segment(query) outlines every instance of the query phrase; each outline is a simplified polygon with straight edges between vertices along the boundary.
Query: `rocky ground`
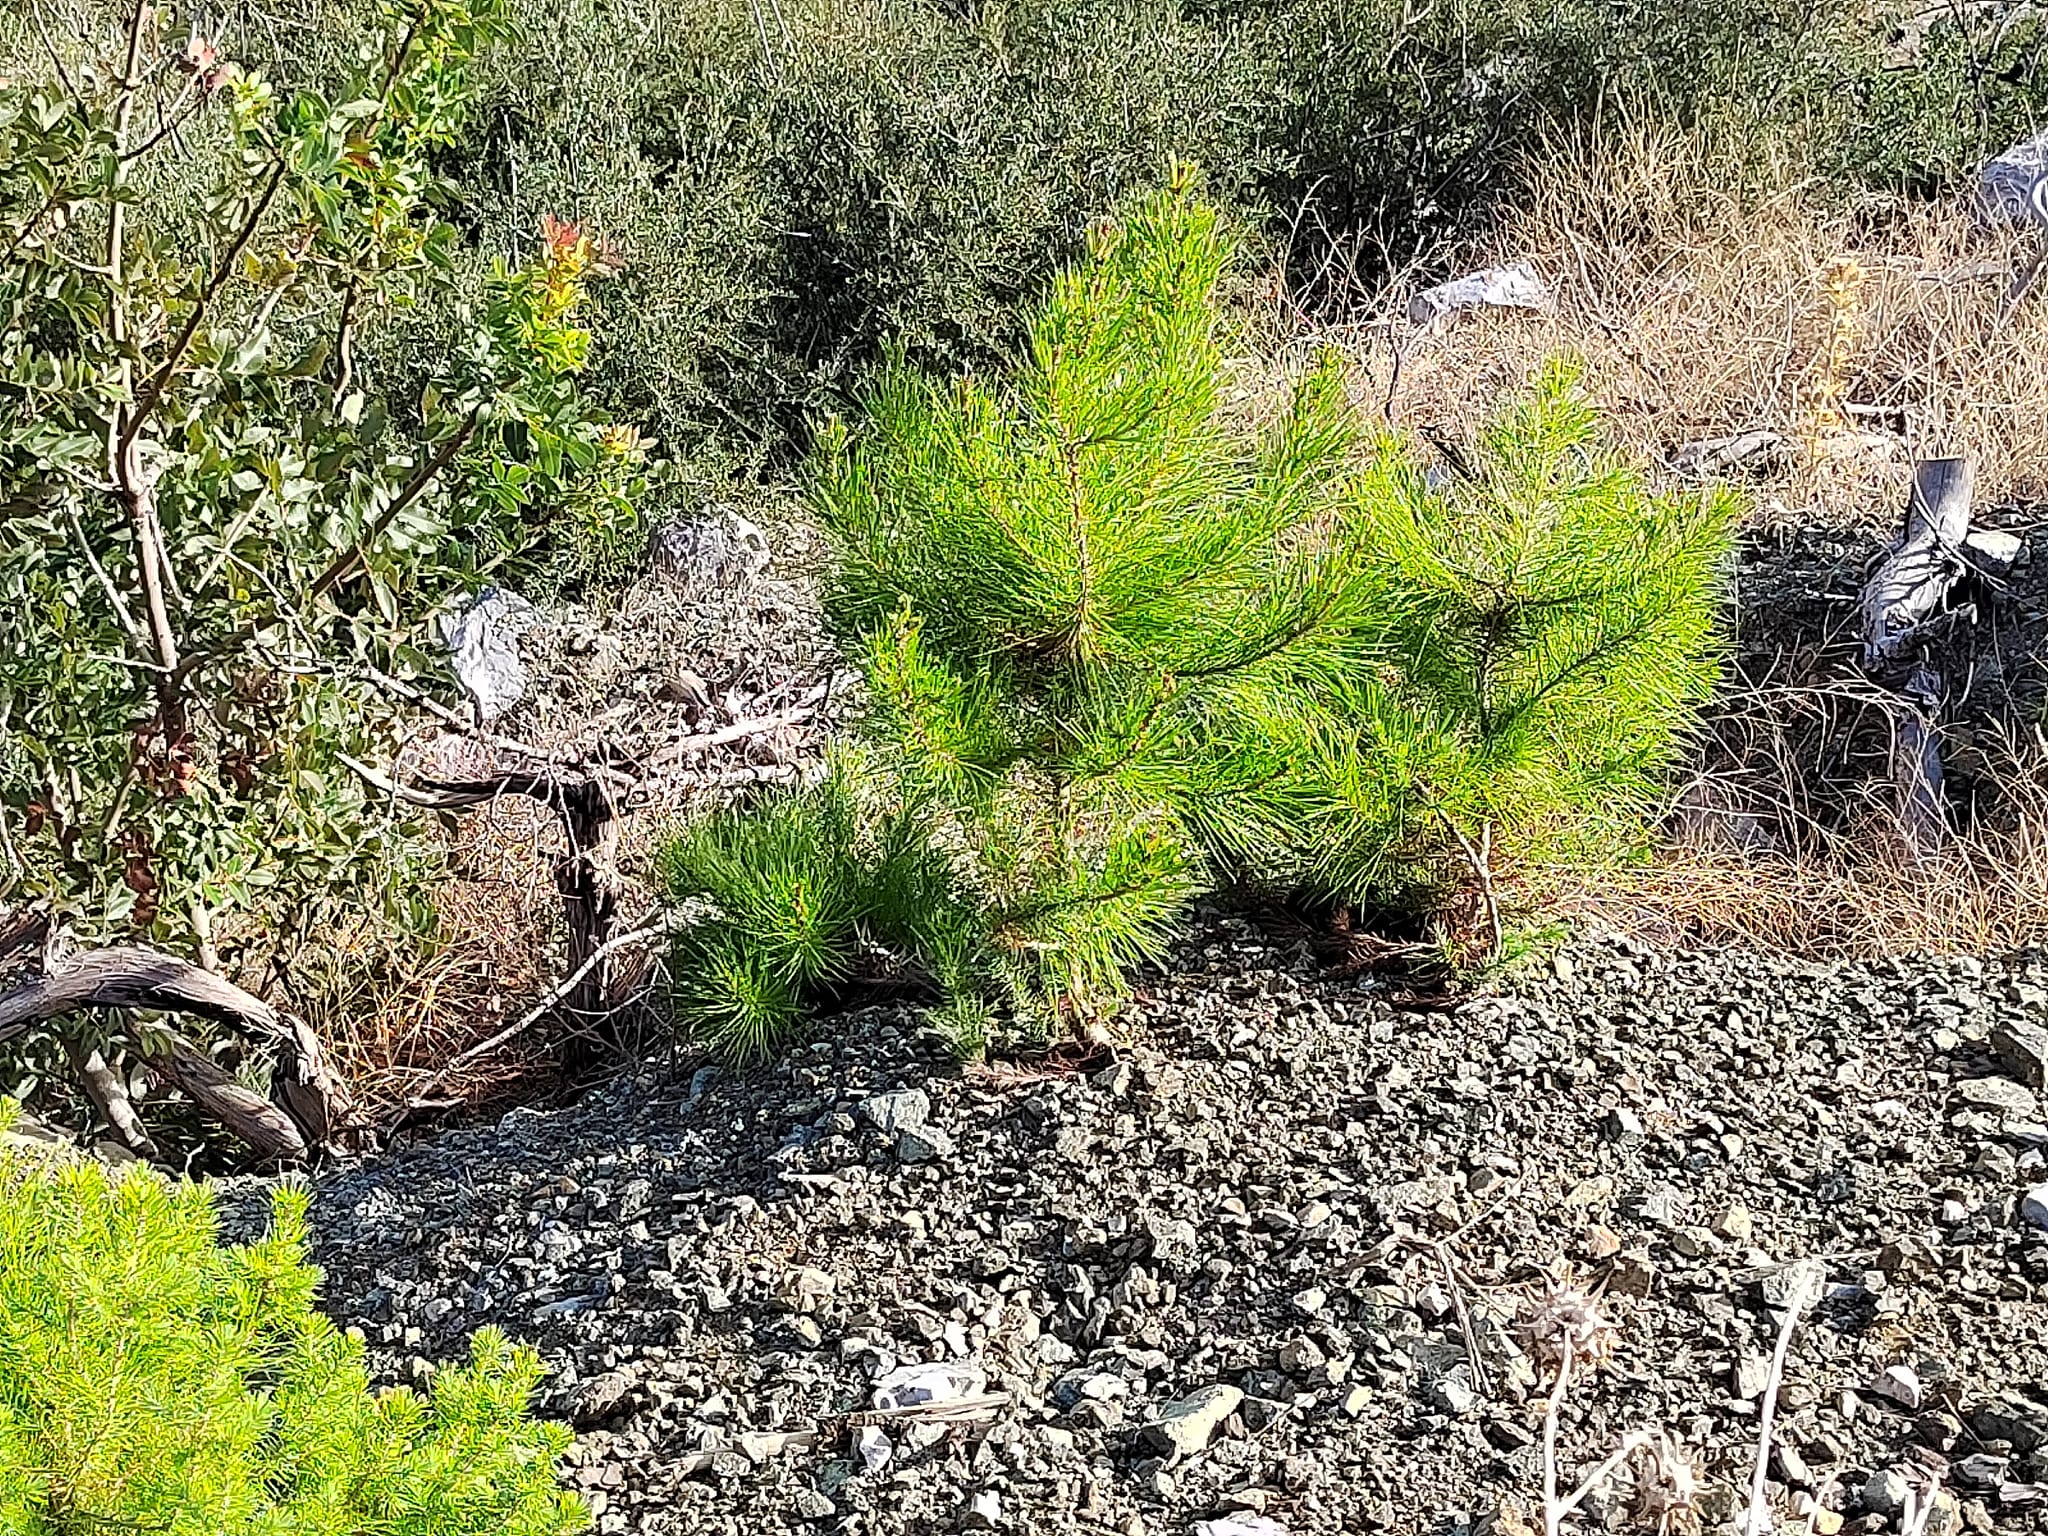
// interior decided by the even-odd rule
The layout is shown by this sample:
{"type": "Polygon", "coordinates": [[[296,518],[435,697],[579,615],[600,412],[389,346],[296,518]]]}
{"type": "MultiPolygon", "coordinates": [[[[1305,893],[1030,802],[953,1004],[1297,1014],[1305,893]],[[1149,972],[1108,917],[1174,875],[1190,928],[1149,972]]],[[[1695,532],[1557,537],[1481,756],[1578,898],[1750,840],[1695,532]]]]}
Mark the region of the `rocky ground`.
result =
{"type": "MultiPolygon", "coordinates": [[[[1910,1530],[1912,1489],[1946,1489],[1929,1530],[2042,1529],[2048,1471],[2048,1203],[2038,1026],[2048,1008],[2048,964],[1806,965],[1585,942],[1507,994],[1405,1007],[1388,982],[1323,979],[1308,958],[1236,919],[1216,918],[1172,968],[1146,980],[1127,1047],[1086,1070],[960,1069],[901,1011],[870,1009],[774,1067],[747,1074],[654,1068],[571,1107],[446,1136],[318,1182],[313,1215],[333,1312],[362,1329],[389,1379],[424,1375],[486,1323],[538,1345],[553,1373],[546,1405],[583,1429],[568,1474],[596,1502],[605,1532],[1133,1533],[1518,1532],[1541,1498],[1544,1362],[1515,1319],[1569,1271],[1620,1326],[1611,1362],[1573,1388],[1563,1410],[1565,1475],[1603,1459],[1631,1428],[1664,1430],[1706,1479],[1696,1513],[1724,1531],[1753,1457],[1778,1321],[1808,1259],[1825,1268],[1825,1294],[1793,1338],[1769,1490],[1796,1530],[1910,1530]]],[[[1640,1528],[1618,1480],[1587,1501],[1591,1525],[1640,1528]]]]}

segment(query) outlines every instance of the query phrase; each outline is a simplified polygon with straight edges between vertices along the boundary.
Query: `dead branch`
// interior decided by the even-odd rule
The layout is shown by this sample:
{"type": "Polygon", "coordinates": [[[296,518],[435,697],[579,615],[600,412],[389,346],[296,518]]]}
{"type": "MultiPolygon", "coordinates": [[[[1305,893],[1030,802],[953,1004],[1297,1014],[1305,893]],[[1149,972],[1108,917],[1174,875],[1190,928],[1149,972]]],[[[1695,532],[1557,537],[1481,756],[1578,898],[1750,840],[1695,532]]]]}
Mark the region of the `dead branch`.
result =
{"type": "Polygon", "coordinates": [[[310,1028],[222,977],[176,957],[133,946],[115,946],[79,955],[31,974],[0,995],[0,1042],[37,1024],[89,1010],[111,1009],[190,1014],[263,1036],[278,1052],[272,1079],[275,1105],[235,1083],[186,1043],[159,1025],[129,1032],[157,1069],[218,1121],[265,1156],[297,1160],[312,1151],[353,1150],[363,1139],[363,1125],[350,1097],[310,1028]]]}
{"type": "Polygon", "coordinates": [[[153,1029],[142,1032],[138,1040],[153,1070],[180,1090],[214,1120],[265,1158],[289,1162],[304,1161],[309,1150],[305,1137],[288,1113],[232,1078],[215,1063],[169,1032],[153,1029]]]}
{"type": "Polygon", "coordinates": [[[1901,538],[1863,588],[1864,664],[1869,671],[1897,663],[1912,639],[1915,627],[1934,614],[1967,567],[1962,551],[1970,531],[1973,467],[1969,457],[1925,460],[1916,465],[1901,538]]]}
{"type": "Polygon", "coordinates": [[[138,1156],[153,1159],[158,1155],[157,1148],[136,1113],[123,1079],[108,1063],[100,1050],[68,1036],[63,1043],[67,1056],[84,1092],[123,1146],[138,1156]]]}
{"type": "Polygon", "coordinates": [[[452,1073],[498,1049],[537,1023],[573,993],[596,966],[613,954],[650,941],[667,931],[666,920],[658,919],[606,940],[579,966],[514,1023],[485,1040],[463,1050],[434,1073],[422,1087],[409,1106],[415,1108],[432,1107],[427,1097],[452,1073]]]}

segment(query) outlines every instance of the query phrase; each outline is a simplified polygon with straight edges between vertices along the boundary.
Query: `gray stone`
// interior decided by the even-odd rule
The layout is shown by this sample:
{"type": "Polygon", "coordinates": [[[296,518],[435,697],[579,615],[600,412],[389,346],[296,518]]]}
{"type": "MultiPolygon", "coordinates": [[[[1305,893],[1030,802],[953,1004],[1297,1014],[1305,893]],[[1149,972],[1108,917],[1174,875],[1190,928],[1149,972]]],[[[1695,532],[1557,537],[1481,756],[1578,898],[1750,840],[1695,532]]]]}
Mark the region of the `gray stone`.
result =
{"type": "Polygon", "coordinates": [[[923,1089],[911,1088],[875,1094],[860,1101],[855,1110],[858,1118],[884,1134],[923,1127],[929,1120],[932,1104],[923,1089]]]}
{"type": "Polygon", "coordinates": [[[1910,1492],[1910,1484],[1903,1473],[1893,1468],[1872,1472],[1861,1488],[1861,1504],[1869,1512],[1889,1518],[1899,1515],[1910,1492]]]}
{"type": "Polygon", "coordinates": [[[1439,1411],[1454,1417],[1464,1417],[1477,1407],[1477,1396],[1471,1384],[1457,1371],[1441,1376],[1430,1388],[1430,1403],[1439,1411]]]}
{"type": "Polygon", "coordinates": [[[1626,1144],[1641,1140],[1645,1134],[1645,1125],[1640,1115],[1634,1110],[1626,1106],[1617,1106],[1609,1110],[1603,1122],[1603,1129],[1610,1140],[1626,1144]]]}
{"type": "Polygon", "coordinates": [[[2003,1020],[1993,1026],[1987,1041],[2000,1063],[2011,1075],[2038,1092],[2048,1092],[2048,1028],[2029,1020],[2003,1020]]]}
{"type": "Polygon", "coordinates": [[[834,1502],[821,1493],[809,1488],[798,1491],[794,1501],[794,1508],[798,1517],[806,1521],[819,1521],[833,1518],[838,1513],[834,1502]]]}
{"type": "Polygon", "coordinates": [[[1219,1383],[1205,1387],[1164,1405],[1157,1419],[1143,1428],[1142,1437],[1145,1443],[1160,1454],[1177,1458],[1193,1455],[1206,1448],[1223,1422],[1236,1412],[1243,1400],[1243,1393],[1232,1385],[1219,1383]]]}
{"type": "Polygon", "coordinates": [[[2021,1200],[2021,1215],[2026,1222],[2043,1231],[2048,1231],[2048,1183],[2043,1183],[2028,1190],[2021,1200]]]}
{"type": "Polygon", "coordinates": [[[924,1126],[917,1128],[904,1128],[897,1133],[896,1152],[900,1160],[908,1164],[924,1164],[952,1157],[956,1151],[956,1145],[950,1134],[935,1126],[924,1126]]]}
{"type": "Polygon", "coordinates": [[[2038,1110],[2038,1099],[2033,1091],[2020,1083],[2006,1077],[1985,1077],[1959,1080],[1954,1086],[1953,1095],[1956,1101],[1967,1106],[2003,1114],[2027,1116],[2038,1110]]]}

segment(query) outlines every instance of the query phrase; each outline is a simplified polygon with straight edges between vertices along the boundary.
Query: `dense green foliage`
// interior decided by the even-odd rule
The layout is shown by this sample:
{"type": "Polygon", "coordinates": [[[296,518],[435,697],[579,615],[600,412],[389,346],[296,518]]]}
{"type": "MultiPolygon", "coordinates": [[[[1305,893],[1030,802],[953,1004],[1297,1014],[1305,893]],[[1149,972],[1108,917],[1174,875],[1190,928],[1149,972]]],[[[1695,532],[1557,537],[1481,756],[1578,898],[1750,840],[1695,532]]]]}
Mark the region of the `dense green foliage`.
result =
{"type": "MultiPolygon", "coordinates": [[[[1015,309],[1078,252],[1086,226],[1158,180],[1170,159],[1203,164],[1215,194],[1285,258],[1314,302],[1346,301],[1345,282],[1429,253],[1521,188],[1528,159],[1564,137],[1593,141],[1645,117],[1711,146],[1712,159],[1764,191],[1811,178],[1844,194],[1950,189],[1988,153],[2048,119],[2048,23],[2024,6],[1815,5],[1809,0],[1692,0],[1652,5],[1601,0],[1253,0],[1179,7],[1150,0],[1030,0],[943,6],[926,0],[569,0],[508,0],[519,37],[482,63],[477,107],[437,163],[450,175],[472,268],[515,252],[541,213],[574,214],[619,243],[627,269],[607,290],[590,380],[611,411],[649,428],[708,472],[793,448],[798,428],[894,340],[922,367],[990,366],[1016,344],[1015,309]]],[[[343,0],[289,0],[244,15],[236,42],[281,79],[331,90],[363,42],[362,9],[343,0]]],[[[451,334],[445,316],[427,315],[392,353],[420,366],[451,334]]]]}
{"type": "Polygon", "coordinates": [[[145,5],[105,43],[113,62],[0,86],[0,745],[0,900],[40,903],[84,939],[143,934],[213,961],[255,931],[311,926],[322,904],[396,889],[387,872],[408,851],[407,825],[347,764],[387,757],[397,732],[392,694],[435,667],[421,646],[437,606],[540,552],[629,524],[648,472],[639,440],[592,417],[576,384],[589,340],[573,316],[602,252],[574,226],[547,224],[539,254],[495,266],[468,304],[456,304],[450,277],[454,239],[428,159],[458,139],[479,53],[503,35],[497,0],[421,0],[381,12],[382,37],[332,95],[283,94],[145,5]],[[418,390],[396,396],[364,352],[393,315],[439,305],[463,331],[418,390]]]}
{"type": "Polygon", "coordinates": [[[883,955],[945,996],[962,1019],[994,1010],[1037,1030],[1119,994],[1128,967],[1160,951],[1170,922],[1218,868],[1351,899],[1409,900],[1466,880],[1490,891],[1496,860],[1536,863],[1639,842],[1659,768],[1713,678],[1711,640],[1733,503],[1716,493],[1654,498],[1604,451],[1568,368],[1552,368],[1485,435],[1472,481],[1433,489],[1397,442],[1365,430],[1334,354],[1321,356],[1272,411],[1226,401],[1216,293],[1230,253],[1216,214],[1183,183],[1095,234],[1090,260],[1060,277],[1029,323],[1029,350],[1005,383],[937,381],[897,364],[867,391],[858,425],[823,432],[812,504],[835,547],[825,606],[869,686],[860,746],[840,757],[824,785],[756,812],[728,811],[678,839],[665,864],[672,895],[694,915],[674,967],[685,1020],[733,1050],[761,1051],[814,999],[883,955]]]}
{"type": "Polygon", "coordinates": [[[541,1372],[538,1357],[490,1332],[477,1335],[470,1365],[438,1372],[430,1394],[370,1390],[360,1343],[336,1330],[312,1305],[319,1275],[305,1260],[305,1195],[281,1192],[269,1236],[245,1248],[217,1244],[209,1195],[201,1186],[9,1146],[0,1128],[0,1529],[19,1536],[57,1536],[86,1531],[158,1531],[180,1536],[547,1536],[584,1529],[588,1512],[554,1483],[553,1460],[569,1444],[567,1429],[530,1420],[526,1405],[541,1372]]]}
{"type": "Polygon", "coordinates": [[[1354,532],[1364,545],[1377,654],[1373,664],[1340,680],[1301,752],[1303,790],[1274,836],[1294,850],[1295,878],[1334,897],[1437,888],[1452,874],[1489,879],[1496,859],[1512,870],[1563,862],[1601,863],[1640,845],[1663,790],[1658,780],[1718,675],[1716,629],[1738,503],[1725,489],[1655,495],[1602,444],[1598,420],[1567,365],[1553,363],[1482,431],[1468,471],[1430,481],[1404,454],[1382,450],[1354,505],[1354,532]]]}

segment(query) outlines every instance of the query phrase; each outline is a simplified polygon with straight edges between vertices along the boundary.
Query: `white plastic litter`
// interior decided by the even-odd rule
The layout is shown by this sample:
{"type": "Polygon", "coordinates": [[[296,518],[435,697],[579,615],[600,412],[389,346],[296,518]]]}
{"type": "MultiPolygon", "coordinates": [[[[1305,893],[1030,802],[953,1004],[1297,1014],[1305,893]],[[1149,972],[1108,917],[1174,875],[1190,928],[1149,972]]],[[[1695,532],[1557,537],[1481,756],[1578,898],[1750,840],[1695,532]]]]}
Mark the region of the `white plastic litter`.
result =
{"type": "Polygon", "coordinates": [[[1410,299],[1407,316],[1413,325],[1426,326],[1463,310],[1485,307],[1548,311],[1555,307],[1555,294],[1527,262],[1519,262],[1503,267],[1487,269],[1432,287],[1410,299]]]}
{"type": "Polygon", "coordinates": [[[540,612],[517,594],[493,587],[485,589],[466,607],[441,614],[442,637],[449,650],[456,677],[475,702],[480,720],[488,724],[509,712],[525,695],[528,678],[519,650],[518,638],[541,621],[540,612]]]}
{"type": "Polygon", "coordinates": [[[874,1385],[872,1402],[875,1409],[886,1410],[945,1403],[982,1394],[988,1378],[982,1369],[966,1362],[940,1362],[903,1366],[879,1378],[874,1385]]]}
{"type": "Polygon", "coordinates": [[[1291,1536],[1286,1527],[1269,1517],[1249,1514],[1233,1514],[1219,1519],[1199,1521],[1193,1527],[1194,1536],[1291,1536]]]}
{"type": "Polygon", "coordinates": [[[878,1427],[868,1426],[857,1431],[856,1444],[857,1451],[866,1470],[871,1473],[882,1471],[893,1458],[893,1445],[884,1431],[878,1427]]]}

